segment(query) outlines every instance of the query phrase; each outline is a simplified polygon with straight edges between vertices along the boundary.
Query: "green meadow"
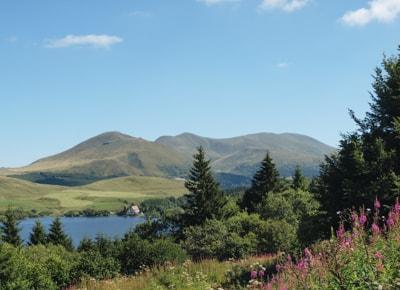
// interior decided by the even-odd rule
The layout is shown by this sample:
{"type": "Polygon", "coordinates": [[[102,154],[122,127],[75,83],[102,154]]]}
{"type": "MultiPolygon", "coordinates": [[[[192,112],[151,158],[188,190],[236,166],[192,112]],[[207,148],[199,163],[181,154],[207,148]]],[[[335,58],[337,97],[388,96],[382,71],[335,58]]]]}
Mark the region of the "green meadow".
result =
{"type": "Polygon", "coordinates": [[[73,210],[91,209],[115,211],[121,209],[126,202],[139,202],[145,199],[183,195],[186,191],[183,182],[177,180],[155,177],[131,176],[111,179],[99,181],[88,185],[76,187],[70,187],[38,184],[23,180],[9,177],[0,176],[0,211],[5,211],[9,206],[19,208],[25,211],[32,211],[41,212],[49,214],[61,214],[73,210]]]}

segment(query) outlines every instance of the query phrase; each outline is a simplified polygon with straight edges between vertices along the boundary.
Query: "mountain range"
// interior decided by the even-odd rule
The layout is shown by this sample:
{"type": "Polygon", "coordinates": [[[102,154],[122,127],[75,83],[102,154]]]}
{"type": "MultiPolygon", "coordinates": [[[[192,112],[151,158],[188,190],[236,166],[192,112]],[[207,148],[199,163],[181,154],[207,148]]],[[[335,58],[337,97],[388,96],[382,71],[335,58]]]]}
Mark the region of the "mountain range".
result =
{"type": "Polygon", "coordinates": [[[254,173],[268,150],[276,164],[282,176],[291,176],[296,165],[301,166],[306,176],[315,176],[318,172],[319,165],[323,160],[325,155],[331,154],[336,149],[306,135],[288,133],[280,134],[262,133],[222,139],[206,138],[189,133],[185,133],[175,136],[163,136],[154,141],[149,141],[117,132],[108,132],[89,139],[62,153],[38,160],[27,166],[23,167],[3,170],[3,175],[9,175],[38,183],[74,186],[86,184],[103,179],[126,176],[154,176],[174,178],[184,178],[187,174],[197,147],[202,145],[211,161],[212,168],[221,183],[231,186],[248,184],[250,178],[254,173]]]}

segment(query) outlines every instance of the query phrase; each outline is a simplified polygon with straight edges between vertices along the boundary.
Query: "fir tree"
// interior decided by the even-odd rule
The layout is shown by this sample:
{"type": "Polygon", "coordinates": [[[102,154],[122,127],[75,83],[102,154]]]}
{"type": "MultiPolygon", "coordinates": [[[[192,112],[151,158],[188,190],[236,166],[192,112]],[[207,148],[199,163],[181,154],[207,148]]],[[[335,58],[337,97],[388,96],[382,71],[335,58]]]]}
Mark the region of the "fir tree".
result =
{"type": "Polygon", "coordinates": [[[362,206],[372,207],[376,196],[385,205],[391,205],[399,197],[400,189],[400,124],[399,120],[400,112],[400,53],[397,57],[384,58],[381,69],[377,67],[373,85],[372,100],[370,104],[370,110],[363,119],[358,119],[352,111],[350,111],[351,116],[358,126],[357,131],[344,135],[340,143],[338,152],[326,158],[325,162],[321,167],[321,171],[316,183],[317,193],[323,209],[327,214],[326,224],[331,224],[339,222],[339,217],[335,212],[353,207],[358,208],[362,206]]]}
{"type": "Polygon", "coordinates": [[[202,147],[198,147],[198,153],[194,155],[194,162],[188,178],[185,183],[185,186],[189,192],[186,196],[186,203],[184,207],[185,212],[184,217],[184,225],[198,225],[203,223],[208,219],[220,219],[223,215],[223,208],[227,201],[214,178],[210,166],[210,160],[206,160],[205,153],[202,147]]]}
{"type": "Polygon", "coordinates": [[[267,152],[266,156],[262,162],[260,168],[253,177],[252,182],[250,189],[246,191],[241,202],[241,207],[249,212],[256,212],[257,208],[261,203],[268,193],[276,189],[279,184],[279,174],[268,152],[267,152]]]}
{"type": "Polygon", "coordinates": [[[293,176],[292,187],[293,189],[298,190],[306,190],[307,186],[306,178],[303,175],[300,166],[297,165],[293,176]]]}
{"type": "Polygon", "coordinates": [[[4,217],[4,221],[0,227],[0,231],[2,236],[2,241],[11,244],[15,246],[19,246],[23,243],[19,235],[20,229],[18,226],[18,220],[17,220],[15,212],[9,208],[5,213],[4,217]]]}
{"type": "Polygon", "coordinates": [[[73,247],[71,238],[64,232],[62,224],[60,219],[58,217],[54,219],[54,220],[50,227],[48,237],[48,242],[55,245],[60,245],[65,247],[66,249],[71,250],[73,247]]]}
{"type": "Polygon", "coordinates": [[[32,229],[32,233],[31,231],[30,236],[29,245],[37,245],[41,244],[43,245],[47,243],[47,237],[45,229],[42,223],[38,220],[37,219],[33,228],[32,229]]]}

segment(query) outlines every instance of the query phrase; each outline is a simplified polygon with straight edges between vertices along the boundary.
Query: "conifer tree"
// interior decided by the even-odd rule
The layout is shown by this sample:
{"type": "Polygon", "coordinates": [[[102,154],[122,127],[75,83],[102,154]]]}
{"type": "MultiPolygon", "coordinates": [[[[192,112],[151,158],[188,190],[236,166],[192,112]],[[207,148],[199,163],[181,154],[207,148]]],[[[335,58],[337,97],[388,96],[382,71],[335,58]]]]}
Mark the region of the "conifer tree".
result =
{"type": "Polygon", "coordinates": [[[203,223],[208,219],[220,219],[223,215],[223,208],[227,202],[226,198],[220,189],[218,184],[215,180],[212,173],[210,165],[210,160],[206,160],[205,152],[202,147],[198,147],[198,151],[194,156],[194,162],[188,178],[185,183],[185,186],[189,192],[186,196],[186,203],[184,207],[185,212],[183,224],[188,225],[199,225],[203,223]]]}
{"type": "Polygon", "coordinates": [[[306,183],[306,179],[303,175],[300,166],[297,165],[293,176],[292,187],[293,189],[298,190],[305,190],[307,185],[306,183]]]}
{"type": "Polygon", "coordinates": [[[354,207],[358,208],[362,206],[372,207],[376,197],[386,206],[391,205],[400,195],[400,124],[399,120],[400,112],[400,55],[384,59],[381,67],[376,69],[371,96],[370,110],[363,119],[358,119],[352,110],[350,112],[351,116],[357,125],[359,130],[345,134],[340,142],[339,150],[331,156],[326,157],[325,163],[321,167],[321,171],[316,183],[317,194],[327,218],[326,224],[331,225],[340,221],[336,212],[354,207]]]}
{"type": "Polygon", "coordinates": [[[15,212],[11,209],[9,207],[5,213],[4,217],[4,221],[0,227],[1,237],[2,235],[2,241],[11,244],[15,246],[19,246],[23,243],[19,235],[20,229],[18,226],[18,220],[17,220],[15,212]]]}
{"type": "Polygon", "coordinates": [[[55,245],[60,245],[65,247],[66,249],[71,250],[73,247],[71,238],[64,232],[62,224],[60,218],[56,217],[50,227],[48,237],[48,242],[55,245]]]}
{"type": "Polygon", "coordinates": [[[255,212],[257,208],[261,203],[268,193],[276,189],[279,184],[279,174],[270,155],[268,151],[265,157],[261,164],[260,168],[253,177],[252,182],[250,189],[246,191],[241,202],[241,207],[249,212],[255,212]]]}
{"type": "Polygon", "coordinates": [[[45,229],[42,223],[38,220],[37,219],[33,228],[32,227],[32,231],[30,234],[29,245],[37,245],[41,244],[43,245],[47,243],[47,237],[45,229]]]}

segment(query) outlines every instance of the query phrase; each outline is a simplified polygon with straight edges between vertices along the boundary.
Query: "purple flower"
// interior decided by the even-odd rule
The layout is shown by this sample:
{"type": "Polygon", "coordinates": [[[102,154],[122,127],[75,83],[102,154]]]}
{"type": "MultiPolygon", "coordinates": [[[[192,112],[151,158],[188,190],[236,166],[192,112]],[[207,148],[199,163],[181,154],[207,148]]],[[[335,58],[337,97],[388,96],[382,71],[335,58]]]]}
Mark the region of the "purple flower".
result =
{"type": "Polygon", "coordinates": [[[359,218],[359,222],[361,226],[365,226],[364,225],[367,221],[367,216],[363,213],[362,213],[359,218]]]}
{"type": "Polygon", "coordinates": [[[386,223],[389,228],[393,227],[395,223],[392,217],[389,217],[386,222],[386,223]]]}
{"type": "Polygon", "coordinates": [[[375,258],[379,260],[382,260],[384,258],[383,254],[379,251],[377,251],[374,255],[375,258]]]}
{"type": "Polygon", "coordinates": [[[253,271],[255,270],[251,271],[250,275],[251,279],[256,279],[257,277],[257,271],[253,271]]]}
{"type": "Polygon", "coordinates": [[[258,275],[261,279],[262,278],[265,276],[265,272],[262,270],[261,269],[258,273],[258,275]]]}
{"type": "Polygon", "coordinates": [[[304,253],[307,259],[308,258],[310,260],[311,260],[313,256],[311,252],[308,248],[305,248],[304,253]]]}
{"type": "Polygon", "coordinates": [[[338,239],[342,239],[344,237],[345,231],[344,226],[345,225],[341,224],[340,223],[339,228],[336,233],[337,233],[337,237],[338,239]]]}
{"type": "Polygon", "coordinates": [[[374,234],[378,234],[380,233],[380,229],[379,226],[375,223],[373,223],[371,228],[372,228],[373,235],[374,234]]]}
{"type": "Polygon", "coordinates": [[[375,209],[377,210],[381,208],[381,204],[377,197],[376,198],[374,204],[375,209]]]}
{"type": "Polygon", "coordinates": [[[395,207],[395,211],[398,213],[400,213],[400,204],[398,198],[396,201],[395,207]]]}

